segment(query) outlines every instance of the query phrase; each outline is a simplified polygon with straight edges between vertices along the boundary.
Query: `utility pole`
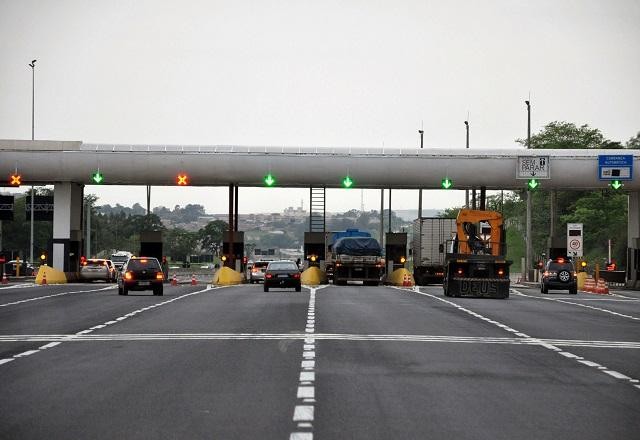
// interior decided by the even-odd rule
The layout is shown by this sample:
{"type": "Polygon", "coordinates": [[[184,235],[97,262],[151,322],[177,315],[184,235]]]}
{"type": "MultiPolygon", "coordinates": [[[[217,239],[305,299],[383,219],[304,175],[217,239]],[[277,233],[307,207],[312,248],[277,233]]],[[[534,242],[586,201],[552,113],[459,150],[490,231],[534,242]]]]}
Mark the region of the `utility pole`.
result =
{"type": "MultiPolygon", "coordinates": [[[[33,265],[34,234],[34,201],[35,197],[34,190],[34,186],[31,186],[30,215],[30,253],[29,262],[33,265]]],[[[35,64],[37,60],[35,58],[29,65],[32,70],[32,121],[31,140],[33,141],[35,138],[35,131],[34,129],[35,125],[34,121],[35,111],[35,64]]]]}
{"type": "MultiPolygon", "coordinates": [[[[526,242],[525,265],[523,272],[525,273],[525,280],[530,281],[529,276],[529,272],[532,262],[532,192],[527,189],[526,212],[526,242]]],[[[525,103],[527,107],[527,149],[531,148],[530,140],[531,134],[531,110],[530,101],[526,99],[525,103]]]]}

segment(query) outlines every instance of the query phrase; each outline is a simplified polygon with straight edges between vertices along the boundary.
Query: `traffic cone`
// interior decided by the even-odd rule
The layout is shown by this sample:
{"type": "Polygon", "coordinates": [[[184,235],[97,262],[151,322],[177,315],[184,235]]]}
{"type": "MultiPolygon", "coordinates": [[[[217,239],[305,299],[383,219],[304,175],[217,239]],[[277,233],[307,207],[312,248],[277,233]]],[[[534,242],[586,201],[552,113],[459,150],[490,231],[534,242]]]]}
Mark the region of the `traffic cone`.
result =
{"type": "Polygon", "coordinates": [[[595,281],[592,277],[588,277],[585,281],[583,289],[583,291],[593,293],[595,290],[596,286],[595,281]]]}
{"type": "Polygon", "coordinates": [[[42,281],[41,285],[47,285],[46,275],[46,271],[43,271],[42,281]]]}
{"type": "Polygon", "coordinates": [[[3,284],[8,284],[8,279],[6,275],[7,274],[3,272],[2,283],[3,284]]]}
{"type": "Polygon", "coordinates": [[[173,286],[177,286],[178,282],[177,284],[177,278],[175,274],[174,274],[171,280],[171,285],[173,286]]]}
{"type": "Polygon", "coordinates": [[[595,293],[602,294],[609,294],[608,286],[602,278],[601,277],[598,281],[597,288],[596,286],[595,293]]]}
{"type": "Polygon", "coordinates": [[[191,281],[191,285],[197,285],[197,281],[195,276],[196,275],[192,274],[191,281]]]}
{"type": "Polygon", "coordinates": [[[403,287],[411,287],[412,285],[411,279],[409,275],[407,274],[405,274],[403,278],[403,287]]]}

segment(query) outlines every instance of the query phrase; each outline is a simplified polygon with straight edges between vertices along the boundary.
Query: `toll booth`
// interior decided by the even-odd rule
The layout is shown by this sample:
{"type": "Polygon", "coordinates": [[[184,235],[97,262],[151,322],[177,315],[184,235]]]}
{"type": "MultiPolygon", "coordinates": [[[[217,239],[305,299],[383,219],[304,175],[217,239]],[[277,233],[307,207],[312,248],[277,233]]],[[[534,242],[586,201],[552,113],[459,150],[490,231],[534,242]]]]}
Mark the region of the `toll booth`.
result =
{"type": "Polygon", "coordinates": [[[144,256],[157,258],[159,262],[162,262],[163,254],[163,242],[162,231],[143,231],[140,235],[140,251],[139,255],[144,256]]]}
{"type": "Polygon", "coordinates": [[[239,272],[242,270],[242,263],[244,255],[244,231],[233,231],[233,249],[231,249],[230,244],[231,240],[230,231],[225,231],[223,237],[223,253],[227,258],[223,265],[239,272]]]}
{"type": "Polygon", "coordinates": [[[326,246],[325,242],[326,234],[323,232],[304,232],[304,253],[305,267],[314,266],[322,267],[326,259],[326,246]]]}
{"type": "Polygon", "coordinates": [[[390,273],[397,269],[404,267],[407,259],[407,233],[385,233],[385,255],[388,273],[390,273]]]}

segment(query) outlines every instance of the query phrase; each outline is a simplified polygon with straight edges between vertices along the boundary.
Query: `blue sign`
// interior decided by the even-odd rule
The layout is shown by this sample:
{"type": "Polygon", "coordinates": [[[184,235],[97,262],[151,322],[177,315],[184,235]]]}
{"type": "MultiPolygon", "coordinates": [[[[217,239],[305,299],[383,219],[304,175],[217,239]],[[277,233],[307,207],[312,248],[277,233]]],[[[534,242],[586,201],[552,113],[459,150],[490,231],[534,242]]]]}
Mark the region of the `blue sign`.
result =
{"type": "Polygon", "coordinates": [[[599,180],[632,180],[633,176],[633,155],[598,155],[598,169],[599,180]]]}

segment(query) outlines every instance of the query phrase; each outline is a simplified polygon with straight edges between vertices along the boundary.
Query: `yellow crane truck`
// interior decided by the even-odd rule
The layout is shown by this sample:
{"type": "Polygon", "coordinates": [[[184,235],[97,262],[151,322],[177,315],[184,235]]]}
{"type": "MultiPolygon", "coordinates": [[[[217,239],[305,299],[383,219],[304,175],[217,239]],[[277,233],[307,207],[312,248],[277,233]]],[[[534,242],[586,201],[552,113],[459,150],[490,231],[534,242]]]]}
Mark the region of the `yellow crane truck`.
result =
{"type": "Polygon", "coordinates": [[[483,210],[461,209],[456,219],[456,238],[447,242],[447,251],[445,259],[445,271],[443,285],[445,296],[466,296],[500,298],[508,298],[510,289],[509,268],[511,261],[506,260],[506,247],[502,216],[499,212],[483,210]]]}

